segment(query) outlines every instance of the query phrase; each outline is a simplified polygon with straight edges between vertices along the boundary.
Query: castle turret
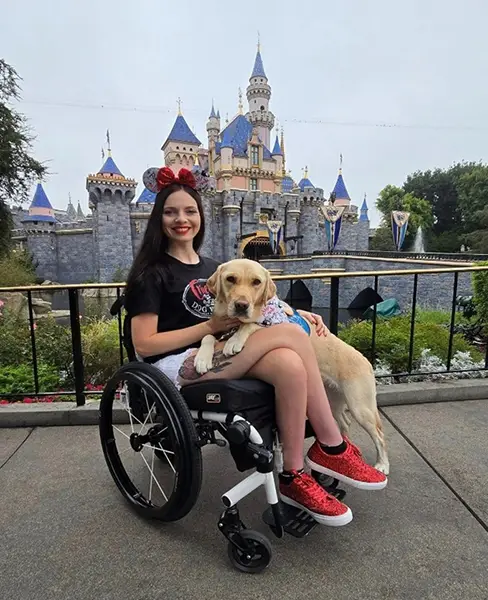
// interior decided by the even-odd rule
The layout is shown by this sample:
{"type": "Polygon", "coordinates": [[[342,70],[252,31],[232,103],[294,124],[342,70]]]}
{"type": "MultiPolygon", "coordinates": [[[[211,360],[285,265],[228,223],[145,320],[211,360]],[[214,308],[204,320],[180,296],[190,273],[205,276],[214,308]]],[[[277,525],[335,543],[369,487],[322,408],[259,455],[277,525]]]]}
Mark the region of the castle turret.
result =
{"type": "Polygon", "coordinates": [[[301,180],[299,181],[298,186],[301,192],[303,192],[308,188],[314,188],[314,186],[310,180],[308,176],[308,167],[306,166],[304,170],[304,174],[301,180]]]}
{"type": "Polygon", "coordinates": [[[123,175],[113,160],[109,146],[107,159],[100,170],[95,174],[90,174],[86,181],[86,188],[89,194],[89,206],[93,213],[93,243],[95,258],[95,274],[98,282],[111,282],[116,276],[126,275],[133,261],[130,219],[130,204],[135,195],[136,181],[123,175]]]}
{"type": "Polygon", "coordinates": [[[76,219],[79,221],[85,221],[86,219],[84,214],[81,208],[80,202],[78,201],[77,209],[76,214],[76,219]]]}
{"type": "Polygon", "coordinates": [[[271,154],[276,164],[276,168],[274,180],[275,184],[275,192],[280,194],[282,190],[283,168],[283,155],[281,147],[278,139],[278,135],[276,135],[274,146],[271,154]]]}
{"type": "Polygon", "coordinates": [[[38,183],[27,215],[21,221],[26,233],[27,241],[27,246],[31,254],[34,256],[37,263],[36,270],[36,275],[52,281],[57,281],[57,244],[55,232],[56,220],[53,207],[41,183],[38,183]]]}
{"type": "Polygon", "coordinates": [[[335,199],[334,204],[338,206],[349,206],[351,202],[351,199],[349,195],[343,178],[342,171],[342,154],[341,157],[341,165],[339,169],[339,173],[332,193],[335,199]]]}
{"type": "Polygon", "coordinates": [[[271,89],[266,76],[260,51],[260,45],[258,42],[258,47],[252,72],[249,80],[250,84],[247,88],[246,93],[249,104],[249,112],[246,116],[253,126],[257,127],[259,136],[264,145],[269,149],[270,145],[270,133],[274,126],[274,115],[269,109],[269,103],[271,95],[271,89]]]}
{"type": "Polygon", "coordinates": [[[69,193],[69,200],[67,209],[66,216],[69,221],[76,221],[77,217],[77,213],[76,210],[73,205],[71,200],[71,196],[69,193]]]}
{"type": "Polygon", "coordinates": [[[195,163],[195,157],[198,151],[201,146],[201,142],[191,130],[183,116],[181,111],[181,107],[179,106],[177,118],[166,140],[161,148],[164,154],[165,165],[171,168],[176,174],[182,168],[191,169],[195,163]]]}
{"type": "Polygon", "coordinates": [[[366,199],[366,195],[365,193],[363,202],[360,210],[360,214],[359,221],[369,221],[368,212],[368,208],[366,199]]]}
{"type": "Polygon", "coordinates": [[[214,162],[217,154],[216,150],[220,132],[220,113],[215,111],[213,101],[212,106],[208,121],[206,126],[208,138],[208,158],[209,170],[211,175],[215,174],[214,162]]]}

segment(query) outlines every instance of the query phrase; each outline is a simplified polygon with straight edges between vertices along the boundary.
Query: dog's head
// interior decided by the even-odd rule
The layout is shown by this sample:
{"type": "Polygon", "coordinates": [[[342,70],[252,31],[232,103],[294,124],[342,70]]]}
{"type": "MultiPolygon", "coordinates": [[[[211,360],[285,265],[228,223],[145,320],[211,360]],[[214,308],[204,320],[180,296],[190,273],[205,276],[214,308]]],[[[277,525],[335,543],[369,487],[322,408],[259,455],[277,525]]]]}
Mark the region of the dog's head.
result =
{"type": "Polygon", "coordinates": [[[215,297],[214,313],[220,316],[227,316],[233,318],[237,318],[243,322],[253,322],[257,321],[265,305],[276,293],[276,287],[268,271],[257,262],[246,259],[235,259],[220,265],[215,273],[208,279],[207,284],[208,289],[215,297]]]}

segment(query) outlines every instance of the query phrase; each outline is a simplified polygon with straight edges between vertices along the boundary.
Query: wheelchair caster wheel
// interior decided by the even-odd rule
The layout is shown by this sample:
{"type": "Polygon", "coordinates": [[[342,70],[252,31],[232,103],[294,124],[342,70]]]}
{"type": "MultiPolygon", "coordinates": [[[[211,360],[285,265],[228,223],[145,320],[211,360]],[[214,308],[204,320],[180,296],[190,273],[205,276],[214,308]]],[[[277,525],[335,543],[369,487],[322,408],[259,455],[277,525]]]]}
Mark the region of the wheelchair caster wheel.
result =
{"type": "Polygon", "coordinates": [[[250,573],[260,573],[270,564],[272,556],[272,548],[268,539],[260,533],[249,529],[244,529],[239,534],[243,544],[248,546],[248,552],[238,548],[230,541],[228,545],[228,555],[230,560],[234,567],[243,572],[250,573]]]}

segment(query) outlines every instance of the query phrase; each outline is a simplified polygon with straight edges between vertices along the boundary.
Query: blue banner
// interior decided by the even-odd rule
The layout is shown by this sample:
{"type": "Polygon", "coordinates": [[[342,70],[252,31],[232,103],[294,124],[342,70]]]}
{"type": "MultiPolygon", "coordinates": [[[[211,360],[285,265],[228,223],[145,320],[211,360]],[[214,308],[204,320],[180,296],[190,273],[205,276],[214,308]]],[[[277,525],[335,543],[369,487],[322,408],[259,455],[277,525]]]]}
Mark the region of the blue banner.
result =
{"type": "Polygon", "coordinates": [[[331,204],[327,205],[323,205],[321,209],[325,219],[325,228],[329,251],[334,250],[339,240],[340,231],[341,229],[342,217],[345,207],[343,206],[335,206],[331,204]]]}
{"type": "Polygon", "coordinates": [[[392,221],[392,231],[394,243],[397,251],[401,250],[401,248],[404,242],[407,230],[409,217],[410,213],[402,211],[392,211],[391,215],[392,221]]]}

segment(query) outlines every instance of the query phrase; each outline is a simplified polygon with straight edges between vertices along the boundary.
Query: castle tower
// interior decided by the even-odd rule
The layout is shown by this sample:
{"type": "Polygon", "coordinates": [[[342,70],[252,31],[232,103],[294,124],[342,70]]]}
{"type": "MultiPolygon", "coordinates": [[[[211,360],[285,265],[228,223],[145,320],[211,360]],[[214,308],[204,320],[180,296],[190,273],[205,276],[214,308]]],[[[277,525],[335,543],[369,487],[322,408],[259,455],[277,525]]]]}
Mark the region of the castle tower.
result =
{"type": "Polygon", "coordinates": [[[183,116],[181,110],[180,101],[179,103],[178,115],[171,131],[161,148],[164,154],[165,165],[169,167],[176,173],[182,168],[191,169],[195,163],[195,157],[198,153],[198,149],[201,147],[201,143],[191,130],[183,116]]]}
{"type": "Polygon", "coordinates": [[[276,169],[274,181],[275,183],[275,193],[282,193],[283,166],[283,155],[281,147],[278,138],[277,134],[274,145],[271,155],[276,162],[276,169]]]}
{"type": "Polygon", "coordinates": [[[208,154],[209,170],[211,175],[215,175],[214,168],[214,163],[216,155],[216,145],[219,139],[220,129],[220,113],[215,112],[213,101],[212,106],[208,121],[206,126],[208,138],[208,154]]]}
{"type": "Polygon", "coordinates": [[[349,195],[343,178],[342,171],[342,156],[341,154],[339,173],[332,193],[334,194],[335,200],[334,204],[337,206],[344,206],[349,207],[351,200],[349,195]]]}
{"type": "Polygon", "coordinates": [[[368,212],[368,208],[366,199],[366,195],[365,193],[363,202],[360,210],[360,214],[359,221],[364,222],[362,221],[367,221],[369,222],[368,212]]]}
{"type": "Polygon", "coordinates": [[[79,221],[86,221],[85,215],[84,214],[81,208],[80,202],[78,200],[78,203],[76,215],[76,219],[79,221]]]}
{"type": "Polygon", "coordinates": [[[118,168],[111,155],[110,145],[107,159],[100,170],[95,174],[88,175],[86,182],[86,188],[89,194],[89,206],[93,213],[93,236],[95,271],[97,282],[110,282],[121,272],[126,275],[133,261],[130,219],[130,204],[135,195],[136,181],[125,177],[118,168]]]}
{"type": "Polygon", "coordinates": [[[28,250],[34,256],[37,263],[36,272],[38,276],[42,276],[46,279],[53,281],[57,281],[57,244],[55,232],[56,220],[54,214],[54,210],[49,200],[41,183],[38,182],[32,202],[28,210],[28,214],[21,221],[26,233],[28,250]]]}
{"type": "Polygon", "coordinates": [[[246,93],[249,104],[249,112],[246,116],[253,126],[258,128],[258,133],[261,140],[268,150],[270,146],[270,133],[274,126],[275,117],[269,109],[269,103],[271,95],[271,89],[266,76],[260,51],[260,45],[258,41],[258,47],[255,59],[253,70],[249,80],[250,84],[247,88],[246,93]]]}
{"type": "Polygon", "coordinates": [[[304,174],[301,180],[299,181],[298,186],[301,192],[303,192],[308,188],[314,188],[314,186],[310,180],[308,176],[308,167],[306,166],[304,170],[304,174]]]}
{"type": "Polygon", "coordinates": [[[76,221],[77,217],[77,213],[72,203],[71,199],[71,195],[69,193],[69,200],[66,215],[70,222],[71,221],[76,221]]]}

